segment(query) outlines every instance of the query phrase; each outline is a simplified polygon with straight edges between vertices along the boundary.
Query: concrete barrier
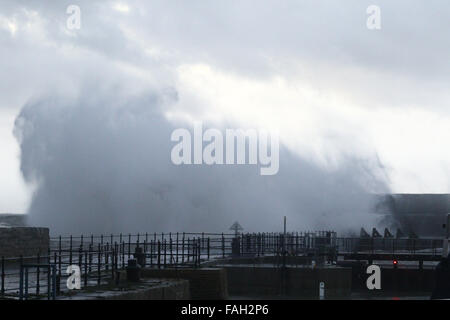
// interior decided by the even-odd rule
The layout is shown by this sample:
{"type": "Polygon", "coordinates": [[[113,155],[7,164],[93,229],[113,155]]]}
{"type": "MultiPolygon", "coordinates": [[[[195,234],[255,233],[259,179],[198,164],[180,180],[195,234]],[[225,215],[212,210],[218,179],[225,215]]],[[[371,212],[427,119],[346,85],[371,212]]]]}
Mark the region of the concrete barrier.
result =
{"type": "Polygon", "coordinates": [[[350,268],[329,267],[317,268],[289,268],[284,269],[267,266],[239,266],[222,266],[227,270],[228,288],[230,295],[248,295],[265,296],[282,295],[303,297],[318,298],[320,281],[325,283],[325,298],[341,297],[345,297],[351,294],[351,278],[352,274],[350,268]]]}
{"type": "Polygon", "coordinates": [[[144,278],[161,278],[182,279],[189,280],[190,293],[191,299],[227,299],[228,295],[227,275],[225,270],[221,268],[206,268],[194,269],[190,268],[182,269],[155,269],[145,268],[141,270],[141,276],[144,278]]]}
{"type": "Polygon", "coordinates": [[[128,287],[119,289],[106,287],[96,288],[91,288],[80,291],[72,291],[69,295],[57,298],[60,300],[186,300],[190,299],[189,281],[183,280],[159,279],[161,280],[143,280],[138,283],[128,287]]]}
{"type": "Polygon", "coordinates": [[[33,256],[39,254],[47,254],[49,246],[49,228],[27,227],[0,227],[0,256],[10,257],[27,256],[33,256]]]}

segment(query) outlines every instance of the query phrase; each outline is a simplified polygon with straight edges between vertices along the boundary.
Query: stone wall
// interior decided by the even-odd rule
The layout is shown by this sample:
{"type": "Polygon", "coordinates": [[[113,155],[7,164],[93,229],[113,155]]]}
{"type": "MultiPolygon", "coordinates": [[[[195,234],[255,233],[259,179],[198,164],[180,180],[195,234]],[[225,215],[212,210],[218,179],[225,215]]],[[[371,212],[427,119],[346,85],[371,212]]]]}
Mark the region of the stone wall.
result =
{"type": "Polygon", "coordinates": [[[25,227],[0,227],[0,256],[9,257],[32,256],[39,254],[47,254],[49,245],[49,228],[25,227]]]}

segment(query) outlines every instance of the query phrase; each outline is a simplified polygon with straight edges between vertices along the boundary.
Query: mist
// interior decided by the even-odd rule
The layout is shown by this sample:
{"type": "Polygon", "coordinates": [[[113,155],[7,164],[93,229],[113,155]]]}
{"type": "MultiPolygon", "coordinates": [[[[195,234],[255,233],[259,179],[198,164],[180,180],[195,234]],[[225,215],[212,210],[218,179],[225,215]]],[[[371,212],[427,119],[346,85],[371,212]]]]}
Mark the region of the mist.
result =
{"type": "MultiPolygon", "coordinates": [[[[144,94],[126,95],[112,88],[101,92],[97,90],[85,91],[77,97],[47,96],[29,101],[22,109],[15,122],[15,135],[21,147],[21,171],[26,182],[36,186],[28,211],[31,225],[49,226],[52,234],[155,232],[226,232],[236,219],[248,232],[282,231],[282,216],[287,216],[288,230],[335,230],[341,232],[359,230],[362,226],[370,228],[378,224],[378,216],[373,213],[373,192],[387,192],[388,187],[375,171],[380,169],[369,166],[370,161],[349,156],[338,168],[325,168],[292,152],[280,142],[280,168],[278,174],[271,176],[261,176],[257,165],[173,165],[170,158],[171,149],[175,143],[170,140],[171,132],[181,124],[173,124],[164,114],[164,110],[177,103],[177,92],[173,90],[148,92],[144,94]]],[[[188,123],[184,123],[186,129],[192,126],[188,123]]]]}

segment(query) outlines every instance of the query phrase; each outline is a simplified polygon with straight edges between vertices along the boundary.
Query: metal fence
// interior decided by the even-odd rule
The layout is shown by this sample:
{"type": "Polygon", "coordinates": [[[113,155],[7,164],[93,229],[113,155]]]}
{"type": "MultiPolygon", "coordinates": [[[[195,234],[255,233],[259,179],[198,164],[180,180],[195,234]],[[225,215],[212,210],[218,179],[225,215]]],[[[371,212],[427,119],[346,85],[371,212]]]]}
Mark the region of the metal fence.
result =
{"type": "Polygon", "coordinates": [[[420,254],[424,255],[437,256],[442,253],[443,239],[427,238],[398,238],[368,237],[366,238],[338,238],[336,239],[338,251],[341,254],[354,253],[364,253],[368,254],[385,253],[390,253],[394,255],[409,254],[420,254]]]}
{"type": "Polygon", "coordinates": [[[338,255],[357,253],[362,254],[375,254],[379,252],[420,254],[429,256],[438,255],[442,247],[442,239],[357,238],[338,238],[334,231],[318,231],[312,232],[265,233],[228,234],[220,233],[158,233],[76,236],[65,236],[51,237],[48,252],[34,256],[11,258],[1,258],[0,283],[0,294],[2,298],[37,298],[54,297],[65,293],[68,275],[66,271],[69,265],[76,265],[80,268],[83,287],[108,284],[117,279],[118,271],[125,269],[129,259],[136,258],[141,266],[152,268],[200,268],[204,262],[233,257],[284,256],[333,256],[336,261],[338,255]],[[53,267],[55,271],[53,276],[50,271],[53,267]],[[26,268],[26,280],[24,271],[26,268]],[[51,281],[52,276],[55,280],[51,281]]]}

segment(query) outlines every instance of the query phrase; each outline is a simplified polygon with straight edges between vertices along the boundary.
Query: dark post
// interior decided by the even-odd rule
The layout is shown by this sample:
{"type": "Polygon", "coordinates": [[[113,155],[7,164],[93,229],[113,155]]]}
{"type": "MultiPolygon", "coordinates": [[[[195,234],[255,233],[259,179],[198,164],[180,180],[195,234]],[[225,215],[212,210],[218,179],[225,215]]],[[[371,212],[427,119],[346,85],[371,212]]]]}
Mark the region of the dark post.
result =
{"type": "Polygon", "coordinates": [[[147,245],[148,247],[147,242],[147,241],[145,238],[144,243],[144,247],[143,249],[144,253],[143,251],[144,255],[144,260],[146,264],[147,261],[147,245]]]}
{"type": "Polygon", "coordinates": [[[108,271],[109,269],[109,243],[106,243],[105,258],[105,270],[108,271]]]}
{"type": "Polygon", "coordinates": [[[179,247],[178,249],[179,243],[179,234],[177,231],[176,238],[176,263],[178,266],[178,261],[179,247]]]}
{"type": "Polygon", "coordinates": [[[201,245],[200,250],[204,248],[204,232],[202,232],[201,243],[201,245]]]}
{"type": "Polygon", "coordinates": [[[223,232],[222,235],[222,257],[225,258],[225,240],[223,232]]]}
{"type": "Polygon", "coordinates": [[[185,234],[183,231],[182,242],[182,265],[184,262],[184,258],[185,242],[185,234]]]}
{"type": "Polygon", "coordinates": [[[69,252],[69,264],[72,265],[72,249],[73,251],[72,246],[73,241],[72,239],[72,235],[70,235],[70,239],[69,252]]]}
{"type": "Polygon", "coordinates": [[[168,254],[169,261],[168,265],[170,265],[172,262],[172,236],[170,231],[169,233],[169,241],[168,239],[169,245],[169,256],[168,254]]]}
{"type": "Polygon", "coordinates": [[[52,266],[52,299],[55,300],[56,300],[56,281],[56,264],[52,266]]]}
{"type": "MultiPolygon", "coordinates": [[[[88,283],[88,253],[89,252],[85,251],[85,255],[84,268],[84,287],[87,287],[88,283]]],[[[91,261],[89,261],[89,266],[91,265],[91,261]]],[[[81,267],[80,265],[80,269],[81,271],[81,267]]]]}
{"type": "Polygon", "coordinates": [[[114,242],[114,259],[115,267],[115,271],[117,271],[118,267],[118,246],[117,242],[114,242]]]}
{"type": "Polygon", "coordinates": [[[209,261],[210,257],[210,237],[208,237],[207,240],[207,258],[209,261]]]}
{"type": "MultiPolygon", "coordinates": [[[[81,270],[82,267],[82,248],[80,245],[79,250],[79,266],[81,270]]],[[[50,274],[49,275],[50,277],[50,274]]]]}
{"type": "Polygon", "coordinates": [[[198,248],[199,246],[198,251],[198,267],[200,266],[201,256],[201,252],[200,248],[201,249],[200,245],[200,241],[199,239],[199,243],[198,248]]]}
{"type": "Polygon", "coordinates": [[[125,244],[123,241],[121,244],[122,249],[121,247],[122,253],[122,268],[126,267],[125,266],[125,244]]]}
{"type": "Polygon", "coordinates": [[[28,298],[28,289],[29,271],[27,267],[25,269],[25,300],[29,299],[28,298]]]}
{"type": "Polygon", "coordinates": [[[57,285],[58,295],[60,292],[60,285],[62,270],[62,255],[61,246],[59,249],[58,266],[58,273],[57,278],[58,282],[57,285]]]}
{"type": "Polygon", "coordinates": [[[153,251],[154,243],[151,239],[150,244],[150,267],[154,266],[153,265],[153,251]]]}
{"type": "MultiPolygon", "coordinates": [[[[54,265],[56,269],[57,263],[57,254],[58,253],[54,252],[54,265]]],[[[55,284],[56,282],[57,278],[56,280],[56,274],[55,277],[55,284]]],[[[59,287],[59,280],[58,282],[58,286],[55,287],[59,287]]]]}
{"type": "Polygon", "coordinates": [[[93,246],[91,243],[89,247],[89,252],[88,256],[89,258],[89,272],[92,272],[92,267],[93,253],[92,255],[93,250],[93,246]]]}
{"type": "Polygon", "coordinates": [[[5,278],[5,260],[4,256],[2,256],[1,263],[1,295],[3,296],[5,293],[5,284],[4,286],[5,278]]]}
{"type": "Polygon", "coordinates": [[[131,249],[131,234],[129,234],[128,237],[128,259],[130,259],[131,249]]]}
{"type": "Polygon", "coordinates": [[[190,238],[187,238],[187,262],[191,261],[190,260],[190,248],[191,250],[190,245],[190,238]]]}
{"type": "MultiPolygon", "coordinates": [[[[50,264],[49,264],[47,268],[47,275],[48,273],[47,282],[47,297],[49,301],[51,297],[51,269],[50,264]]],[[[49,257],[49,261],[50,263],[50,258],[49,257]]]]}
{"type": "Polygon", "coordinates": [[[113,281],[114,277],[114,253],[115,249],[112,244],[111,247],[111,278],[113,281]]]}
{"type": "Polygon", "coordinates": [[[157,264],[159,270],[161,267],[161,243],[158,239],[157,248],[157,264]]]}
{"type": "Polygon", "coordinates": [[[62,244],[62,239],[60,235],[59,237],[59,241],[58,248],[59,254],[61,254],[62,244]]]}
{"type": "Polygon", "coordinates": [[[97,285],[99,286],[101,282],[101,262],[102,258],[101,253],[101,244],[99,244],[98,247],[98,252],[97,274],[97,285]]]}
{"type": "Polygon", "coordinates": [[[21,261],[20,264],[20,274],[19,291],[19,300],[23,300],[23,271],[22,260],[22,256],[20,260],[21,261]]]}
{"type": "Polygon", "coordinates": [[[165,239],[163,242],[164,258],[164,268],[166,268],[166,260],[167,246],[166,247],[167,242],[165,239]]]}

